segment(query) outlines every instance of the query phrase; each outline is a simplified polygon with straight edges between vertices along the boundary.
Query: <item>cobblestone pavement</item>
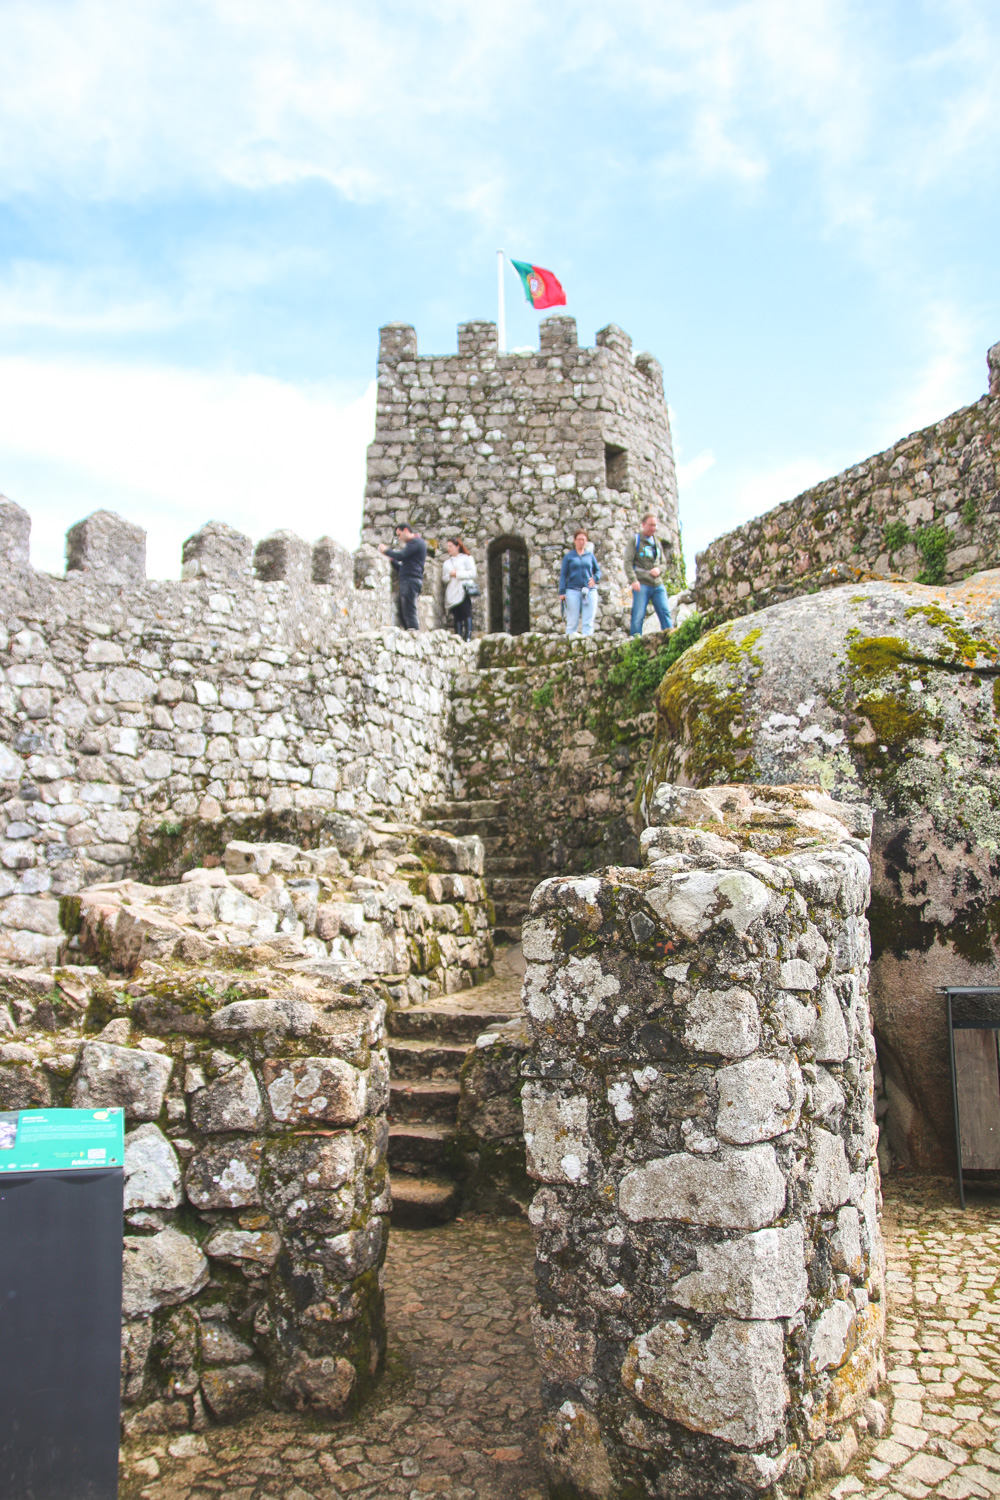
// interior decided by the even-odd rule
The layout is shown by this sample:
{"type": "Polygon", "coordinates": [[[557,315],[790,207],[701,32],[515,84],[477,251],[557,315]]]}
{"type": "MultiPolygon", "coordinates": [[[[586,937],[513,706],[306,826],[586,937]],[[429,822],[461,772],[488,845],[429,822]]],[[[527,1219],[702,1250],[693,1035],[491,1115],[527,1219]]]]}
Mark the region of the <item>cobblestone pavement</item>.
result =
{"type": "MultiPolygon", "coordinates": [[[[544,1489],[537,1453],[537,1373],[530,1333],[532,1242],[526,1223],[475,1217],[431,1230],[392,1231],[387,1268],[390,1365],[380,1391],[355,1422],[323,1427],[293,1416],[274,1415],[200,1434],[135,1440],[124,1449],[121,1500],[333,1500],[400,1495],[410,1500],[542,1500],[544,1489]]],[[[889,1267],[888,1386],[880,1393],[889,1414],[885,1434],[864,1442],[845,1475],[826,1480],[815,1492],[816,1500],[920,1500],[931,1494],[949,1500],[1000,1496],[1000,1198],[974,1197],[963,1215],[950,1182],[895,1178],[886,1187],[885,1220],[889,1267]]]]}
{"type": "Polygon", "coordinates": [[[845,1475],[823,1485],[820,1492],[841,1500],[856,1496],[869,1500],[921,1500],[929,1494],[951,1500],[1000,1495],[1000,1197],[975,1194],[962,1214],[953,1181],[889,1178],[884,1192],[889,1294],[886,1354],[888,1385],[880,1394],[889,1416],[883,1436],[865,1441],[845,1475]]]}
{"type": "Polygon", "coordinates": [[[414,1500],[542,1500],[544,1490],[537,1453],[538,1379],[530,1328],[533,1249],[530,1230],[524,1221],[473,1217],[433,1229],[392,1231],[387,1262],[387,1310],[390,1333],[388,1370],[379,1391],[354,1422],[324,1426],[294,1416],[273,1414],[205,1433],[139,1438],[123,1449],[121,1500],[361,1500],[365,1497],[402,1496],[414,1500]]]}

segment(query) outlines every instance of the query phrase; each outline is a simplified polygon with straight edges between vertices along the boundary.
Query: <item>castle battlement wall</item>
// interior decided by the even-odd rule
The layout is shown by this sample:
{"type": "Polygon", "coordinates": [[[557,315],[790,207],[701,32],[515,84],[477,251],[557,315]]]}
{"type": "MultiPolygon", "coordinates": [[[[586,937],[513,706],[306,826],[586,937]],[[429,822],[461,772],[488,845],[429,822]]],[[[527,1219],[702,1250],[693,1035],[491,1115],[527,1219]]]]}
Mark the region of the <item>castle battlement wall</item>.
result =
{"type": "Polygon", "coordinates": [[[557,586],[559,563],[577,525],[586,526],[604,575],[598,634],[620,633],[630,597],[621,561],[626,539],[646,510],[656,512],[680,559],[675,468],[661,366],[649,353],[633,357],[630,337],[613,324],[597,332],[594,348],[578,346],[575,319],[559,315],[541,322],[539,351],[498,355],[496,324],[474,321],[459,325],[456,355],[419,355],[415,329],[398,322],[381,329],[376,437],[369,449],[363,541],[391,541],[398,521],[408,520],[431,541],[461,535],[476,558],[484,596],[477,606],[480,630],[555,630],[561,627],[557,586]]]}
{"type": "Polygon", "coordinates": [[[976,572],[1000,565],[1000,487],[996,451],[1000,436],[1000,342],[988,350],[989,390],[979,401],[916,433],[713,541],[698,557],[694,594],[699,608],[727,617],[753,612],[789,597],[846,582],[861,575],[894,575],[929,583],[955,583],[976,572]]]}
{"type": "Polygon", "coordinates": [[[446,720],[454,662],[469,650],[444,634],[413,636],[389,627],[388,564],[366,548],[353,556],[329,538],[311,546],[287,531],[258,543],[216,522],[185,543],[183,581],[145,581],[142,531],[104,511],[71,528],[67,577],[48,575],[28,567],[28,516],[8,501],[0,514],[0,958],[51,961],[58,935],[57,898],[97,881],[189,863],[239,831],[285,833],[309,843],[336,814],[390,811],[406,817],[446,790],[448,767],[446,720]]]}

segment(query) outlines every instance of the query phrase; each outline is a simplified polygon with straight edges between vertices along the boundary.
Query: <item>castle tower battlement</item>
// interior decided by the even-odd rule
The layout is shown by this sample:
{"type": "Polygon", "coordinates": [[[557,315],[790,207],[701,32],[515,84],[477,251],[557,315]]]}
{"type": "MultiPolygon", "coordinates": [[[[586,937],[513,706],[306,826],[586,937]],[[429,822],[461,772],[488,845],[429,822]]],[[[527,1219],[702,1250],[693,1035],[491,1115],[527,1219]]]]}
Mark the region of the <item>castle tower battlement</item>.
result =
{"type": "MultiPolygon", "coordinates": [[[[579,346],[575,319],[559,315],[541,321],[539,350],[498,355],[496,324],[477,320],[459,325],[456,355],[419,355],[415,330],[406,323],[390,323],[380,330],[376,435],[368,450],[368,475],[362,536],[363,543],[392,542],[394,527],[404,519],[442,547],[449,536],[462,536],[477,560],[483,596],[477,604],[479,630],[554,630],[561,628],[557,584],[560,561],[578,524],[586,527],[603,573],[597,634],[618,635],[631,598],[621,559],[627,538],[646,511],[654,511],[680,562],[675,468],[661,366],[650,353],[633,357],[630,337],[613,323],[597,333],[594,347],[579,346]]],[[[443,602],[437,598],[438,620],[444,623],[443,602]]]]}

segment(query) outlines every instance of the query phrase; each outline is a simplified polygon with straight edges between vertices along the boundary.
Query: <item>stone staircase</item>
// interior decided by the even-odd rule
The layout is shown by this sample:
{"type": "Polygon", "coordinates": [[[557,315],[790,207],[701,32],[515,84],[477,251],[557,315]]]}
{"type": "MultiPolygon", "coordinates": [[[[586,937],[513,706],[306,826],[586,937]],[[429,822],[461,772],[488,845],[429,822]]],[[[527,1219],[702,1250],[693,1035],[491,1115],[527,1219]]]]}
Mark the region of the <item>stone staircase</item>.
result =
{"type": "Polygon", "coordinates": [[[389,1160],[393,1202],[392,1223],[398,1227],[422,1227],[455,1217],[461,1202],[460,1164],[457,1159],[456,1142],[460,1068],[479,1035],[491,1025],[505,1022],[519,1011],[522,965],[518,945],[499,950],[496,977],[483,985],[431,1001],[420,1007],[391,1011],[388,1019],[391,1078],[389,1116],[389,1160]]]}
{"type": "Polygon", "coordinates": [[[522,849],[519,853],[517,831],[510,828],[506,806],[502,801],[479,800],[443,802],[427,807],[423,820],[430,826],[458,836],[477,834],[483,841],[485,853],[484,882],[494,907],[494,939],[499,944],[520,942],[520,930],[533,890],[542,878],[534,851],[522,849]]]}

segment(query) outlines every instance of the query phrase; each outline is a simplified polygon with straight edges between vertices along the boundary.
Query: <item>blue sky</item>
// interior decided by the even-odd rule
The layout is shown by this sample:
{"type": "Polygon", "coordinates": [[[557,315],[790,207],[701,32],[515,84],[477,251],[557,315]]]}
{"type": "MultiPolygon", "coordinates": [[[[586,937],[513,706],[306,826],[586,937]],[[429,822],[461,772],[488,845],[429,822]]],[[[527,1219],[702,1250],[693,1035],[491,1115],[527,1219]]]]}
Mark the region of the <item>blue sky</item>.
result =
{"type": "MultiPolygon", "coordinates": [[[[628,7],[597,0],[526,7],[507,0],[142,0],[0,0],[0,490],[32,513],[34,564],[59,572],[65,527],[102,504],[148,527],[151,576],[177,575],[182,538],[213,517],[260,536],[282,525],[356,544],[379,323],[402,318],[415,324],[422,352],[452,352],[458,321],[495,314],[495,249],[553,268],[563,281],[584,342],[613,320],[662,361],[674,425],[688,563],[711,537],[984,392],[986,347],[1000,338],[1000,9],[993,0],[742,0],[633,0],[628,7]]],[[[536,343],[538,315],[519,301],[512,272],[508,284],[508,343],[536,343]]]]}

